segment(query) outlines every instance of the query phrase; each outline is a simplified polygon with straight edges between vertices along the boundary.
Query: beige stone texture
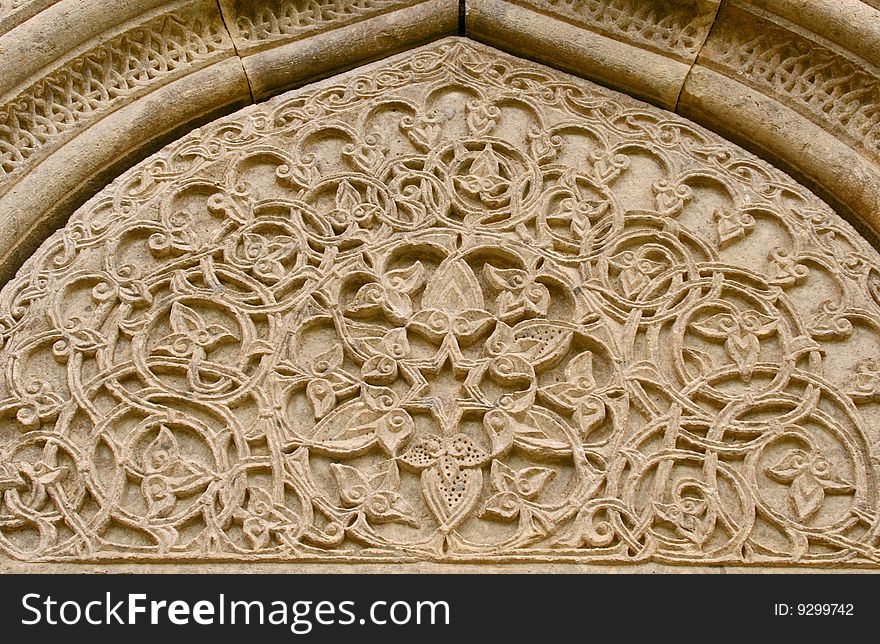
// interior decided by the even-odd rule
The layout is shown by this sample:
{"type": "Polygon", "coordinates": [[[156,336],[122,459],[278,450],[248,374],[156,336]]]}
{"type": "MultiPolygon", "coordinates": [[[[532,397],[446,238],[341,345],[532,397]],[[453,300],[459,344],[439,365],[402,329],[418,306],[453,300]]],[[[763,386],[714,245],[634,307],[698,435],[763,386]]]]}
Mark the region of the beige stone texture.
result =
{"type": "Polygon", "coordinates": [[[8,280],[45,237],[62,224],[77,207],[126,167],[193,127],[293,84],[301,83],[453,33],[458,25],[458,5],[444,0],[421,2],[323,2],[311,3],[245,1],[224,3],[225,15],[215,0],[117,2],[113,0],[61,0],[52,4],[32,0],[0,14],[0,53],[11,62],[0,77],[0,206],[8,234],[0,243],[0,279],[8,280]]]}
{"type": "Polygon", "coordinates": [[[0,329],[0,570],[242,570],[518,570],[865,570],[878,568],[877,434],[880,393],[880,259],[874,249],[880,230],[880,9],[875,0],[280,0],[0,0],[0,223],[0,329]]]}
{"type": "Polygon", "coordinates": [[[378,564],[603,564],[875,567],[879,558],[877,505],[879,254],[818,198],[767,164],[683,118],[557,71],[453,37],[254,106],[196,130],[119,176],[47,239],[0,295],[4,334],[0,391],[3,507],[0,511],[0,546],[7,557],[27,563],[258,562],[378,564]]]}
{"type": "Polygon", "coordinates": [[[742,144],[748,139],[751,146],[818,192],[871,237],[880,227],[877,214],[880,210],[880,156],[880,76],[876,67],[880,40],[880,13],[864,4],[819,0],[808,3],[779,0],[759,3],[763,10],[744,2],[726,3],[719,12],[712,32],[682,90],[677,111],[710,126],[742,144]]]}
{"type": "Polygon", "coordinates": [[[876,239],[877,159],[869,150],[876,145],[876,58],[880,11],[860,0],[759,0],[743,1],[603,0],[510,3],[504,0],[397,2],[390,0],[322,0],[308,5],[290,0],[117,1],[105,0],[5,0],[0,7],[0,51],[9,62],[0,81],[6,108],[0,182],[0,209],[8,214],[10,235],[0,241],[0,279],[9,279],[42,239],[66,220],[77,206],[126,167],[191,128],[253,100],[455,32],[457,23],[469,37],[602,83],[680,113],[732,139],[785,170],[819,194],[869,239],[876,239]],[[736,47],[752,45],[727,41],[731,20],[760,25],[764,57],[750,65],[734,64],[736,47]],[[4,198],[17,182],[44,165],[35,183],[51,188],[35,194],[30,185],[4,198]],[[132,117],[118,113],[119,128],[95,125],[132,102],[141,104],[132,117]],[[187,96],[176,106],[159,94],[152,103],[148,95],[175,82],[164,94],[187,96]],[[67,144],[81,135],[92,142],[66,151],[67,144]]]}
{"type": "Polygon", "coordinates": [[[268,2],[249,0],[221,0],[221,5],[255,97],[264,98],[288,87],[344,70],[456,32],[458,27],[458,0],[371,0],[307,3],[297,0],[272,0],[268,2]]]}
{"type": "Polygon", "coordinates": [[[719,2],[712,1],[674,4],[661,0],[614,0],[598,2],[593,0],[571,0],[559,2],[532,0],[517,3],[506,0],[474,0],[466,4],[468,34],[477,39],[509,51],[591,79],[669,109],[674,109],[684,81],[709,31],[719,2]]]}

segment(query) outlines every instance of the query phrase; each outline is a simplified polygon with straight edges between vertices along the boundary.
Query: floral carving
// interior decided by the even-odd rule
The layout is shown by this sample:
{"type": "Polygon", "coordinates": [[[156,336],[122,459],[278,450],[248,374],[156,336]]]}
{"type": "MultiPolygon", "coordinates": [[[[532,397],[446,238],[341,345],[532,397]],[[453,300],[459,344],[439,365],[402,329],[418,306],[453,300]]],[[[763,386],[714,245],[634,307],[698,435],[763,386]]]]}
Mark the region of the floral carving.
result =
{"type": "Polygon", "coordinates": [[[768,474],[778,481],[791,484],[788,497],[793,511],[798,520],[804,521],[819,510],[827,493],[844,493],[853,491],[853,486],[836,475],[830,462],[819,454],[809,454],[798,448],[789,452],[774,466],[768,470],[768,474]]]}
{"type": "Polygon", "coordinates": [[[778,172],[689,122],[579,80],[458,39],[448,39],[384,63],[367,74],[352,74],[283,96],[210,124],[125,173],[80,210],[0,293],[0,414],[0,551],[26,561],[156,560],[445,561],[661,562],[679,564],[879,565],[878,489],[873,459],[880,441],[873,419],[879,388],[880,307],[875,283],[880,257],[813,195],[778,172]]]}

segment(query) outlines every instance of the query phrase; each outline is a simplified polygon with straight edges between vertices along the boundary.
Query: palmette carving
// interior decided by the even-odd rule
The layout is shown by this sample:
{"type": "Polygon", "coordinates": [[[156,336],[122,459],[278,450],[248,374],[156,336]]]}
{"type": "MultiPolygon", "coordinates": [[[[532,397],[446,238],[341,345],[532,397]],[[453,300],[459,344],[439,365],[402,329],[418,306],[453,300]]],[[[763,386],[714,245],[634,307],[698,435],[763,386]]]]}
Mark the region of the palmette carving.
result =
{"type": "Polygon", "coordinates": [[[571,77],[456,39],[447,39],[354,76],[283,96],[204,127],[124,174],[53,235],[0,295],[3,331],[0,445],[0,548],[12,557],[33,561],[143,560],[536,561],[877,565],[878,345],[880,257],[814,196],[760,161],[680,118],[571,77]]]}

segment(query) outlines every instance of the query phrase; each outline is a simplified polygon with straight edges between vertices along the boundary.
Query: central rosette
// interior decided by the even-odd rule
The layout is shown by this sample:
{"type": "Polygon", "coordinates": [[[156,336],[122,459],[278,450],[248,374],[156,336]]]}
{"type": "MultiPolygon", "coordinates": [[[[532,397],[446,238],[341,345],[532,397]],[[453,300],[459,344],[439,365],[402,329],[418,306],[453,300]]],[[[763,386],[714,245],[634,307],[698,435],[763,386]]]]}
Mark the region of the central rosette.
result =
{"type": "Polygon", "coordinates": [[[458,233],[436,231],[408,237],[407,242],[364,254],[336,285],[317,294],[314,306],[304,311],[299,333],[291,341],[289,359],[281,362],[277,370],[291,379],[284,419],[298,419],[284,429],[290,437],[285,452],[308,458],[313,484],[325,488],[328,499],[339,499],[334,518],[362,543],[421,543],[435,551],[467,547],[469,534],[482,535],[486,521],[506,540],[537,540],[580,507],[595,479],[583,448],[583,437],[607,419],[600,386],[593,375],[594,351],[602,352],[587,326],[596,322],[568,285],[568,273],[526,248],[501,255],[477,236],[464,241],[458,233]],[[510,524],[510,530],[498,530],[498,522],[510,524]]]}

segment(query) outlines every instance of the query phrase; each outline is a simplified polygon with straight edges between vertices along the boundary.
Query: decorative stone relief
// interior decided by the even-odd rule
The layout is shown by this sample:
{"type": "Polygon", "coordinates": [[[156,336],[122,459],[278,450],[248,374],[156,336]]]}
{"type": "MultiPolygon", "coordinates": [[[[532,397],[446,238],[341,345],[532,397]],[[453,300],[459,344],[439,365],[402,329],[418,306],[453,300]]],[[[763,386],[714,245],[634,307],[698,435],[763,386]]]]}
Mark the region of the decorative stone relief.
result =
{"type": "Polygon", "coordinates": [[[274,0],[268,2],[248,0],[224,0],[222,4],[228,4],[227,14],[235,16],[238,36],[247,42],[256,42],[280,38],[289,39],[319,32],[326,29],[330,26],[334,28],[391,10],[416,4],[422,0],[274,0]]]}
{"type": "Polygon", "coordinates": [[[681,60],[692,61],[699,51],[711,27],[719,3],[715,0],[522,0],[526,5],[531,6],[554,17],[562,17],[590,30],[671,54],[681,60]]]}
{"type": "Polygon", "coordinates": [[[586,82],[454,37],[304,90],[289,93],[198,130],[127,172],[78,211],[1,292],[0,550],[24,561],[203,560],[561,562],[877,566],[878,533],[876,449],[880,424],[880,256],[814,195],[756,158],[684,119],[586,82]]]}
{"type": "Polygon", "coordinates": [[[776,97],[812,120],[827,124],[846,138],[851,145],[864,150],[873,158],[880,158],[880,81],[874,67],[854,57],[851,61],[846,55],[813,41],[795,25],[780,26],[749,11],[746,7],[728,6],[723,9],[712,38],[701,53],[700,62],[714,69],[720,69],[737,79],[776,97]]]}
{"type": "Polygon", "coordinates": [[[105,42],[60,66],[28,87],[8,97],[0,106],[0,182],[31,158],[81,126],[82,122],[123,103],[138,91],[186,71],[191,72],[216,58],[219,51],[231,48],[231,41],[218,15],[207,12],[197,3],[156,17],[105,42]]]}

